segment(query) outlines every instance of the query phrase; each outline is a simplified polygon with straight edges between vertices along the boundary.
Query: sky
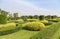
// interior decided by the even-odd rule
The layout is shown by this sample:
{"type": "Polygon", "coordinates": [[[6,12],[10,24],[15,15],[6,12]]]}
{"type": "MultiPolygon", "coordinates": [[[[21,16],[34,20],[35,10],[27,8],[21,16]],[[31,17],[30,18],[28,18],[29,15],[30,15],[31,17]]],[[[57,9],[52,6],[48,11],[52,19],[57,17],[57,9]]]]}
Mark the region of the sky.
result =
{"type": "Polygon", "coordinates": [[[0,8],[7,11],[11,13],[18,12],[20,16],[25,15],[55,15],[60,16],[59,13],[60,15],[60,0],[0,0],[0,8]]]}

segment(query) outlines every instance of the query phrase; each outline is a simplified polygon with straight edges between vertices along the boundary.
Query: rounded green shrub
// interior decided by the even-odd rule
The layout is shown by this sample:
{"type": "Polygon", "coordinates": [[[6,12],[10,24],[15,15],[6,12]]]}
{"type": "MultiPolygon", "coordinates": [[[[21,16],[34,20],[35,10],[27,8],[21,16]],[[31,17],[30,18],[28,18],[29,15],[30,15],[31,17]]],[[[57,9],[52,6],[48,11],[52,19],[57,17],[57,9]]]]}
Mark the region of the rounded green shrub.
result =
{"type": "Polygon", "coordinates": [[[35,31],[41,30],[45,28],[45,25],[43,23],[39,22],[29,22],[25,24],[25,29],[35,31]]]}

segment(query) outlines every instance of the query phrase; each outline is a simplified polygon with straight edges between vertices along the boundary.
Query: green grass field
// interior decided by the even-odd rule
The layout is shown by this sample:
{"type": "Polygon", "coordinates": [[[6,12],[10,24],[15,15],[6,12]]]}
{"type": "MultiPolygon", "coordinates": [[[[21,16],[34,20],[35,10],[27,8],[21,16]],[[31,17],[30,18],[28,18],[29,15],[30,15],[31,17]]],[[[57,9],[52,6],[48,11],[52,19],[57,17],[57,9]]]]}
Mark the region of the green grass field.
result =
{"type": "Polygon", "coordinates": [[[39,32],[35,31],[31,31],[25,30],[21,30],[19,31],[8,35],[0,36],[0,39],[28,39],[39,32]]]}
{"type": "Polygon", "coordinates": [[[51,39],[59,39],[60,35],[60,27],[56,32],[51,39]]]}

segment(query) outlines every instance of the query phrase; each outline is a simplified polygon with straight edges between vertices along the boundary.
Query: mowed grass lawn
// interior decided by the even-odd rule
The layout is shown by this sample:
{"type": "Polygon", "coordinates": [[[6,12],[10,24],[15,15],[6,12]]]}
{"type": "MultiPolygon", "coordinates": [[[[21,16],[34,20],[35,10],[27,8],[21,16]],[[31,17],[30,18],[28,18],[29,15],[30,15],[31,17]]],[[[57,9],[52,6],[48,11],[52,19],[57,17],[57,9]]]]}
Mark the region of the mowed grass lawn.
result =
{"type": "Polygon", "coordinates": [[[60,35],[60,27],[56,32],[51,39],[59,39],[60,35]]]}
{"type": "Polygon", "coordinates": [[[20,30],[20,31],[10,34],[2,36],[0,36],[0,39],[28,39],[39,32],[40,31],[36,32],[38,31],[32,31],[24,30],[20,30]]]}

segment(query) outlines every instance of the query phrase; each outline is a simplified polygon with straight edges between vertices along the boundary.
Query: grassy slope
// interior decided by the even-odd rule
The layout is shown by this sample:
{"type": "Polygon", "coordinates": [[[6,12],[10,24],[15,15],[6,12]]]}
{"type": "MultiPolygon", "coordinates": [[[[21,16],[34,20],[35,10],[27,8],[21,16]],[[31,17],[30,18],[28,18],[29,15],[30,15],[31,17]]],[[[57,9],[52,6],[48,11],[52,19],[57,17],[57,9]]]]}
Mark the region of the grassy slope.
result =
{"type": "Polygon", "coordinates": [[[60,27],[57,32],[56,30],[56,32],[51,39],[59,39],[60,33],[60,27]]]}
{"type": "Polygon", "coordinates": [[[32,36],[38,33],[37,31],[32,31],[22,30],[20,31],[19,31],[15,33],[3,36],[0,36],[0,39],[28,39],[32,36]]]}

